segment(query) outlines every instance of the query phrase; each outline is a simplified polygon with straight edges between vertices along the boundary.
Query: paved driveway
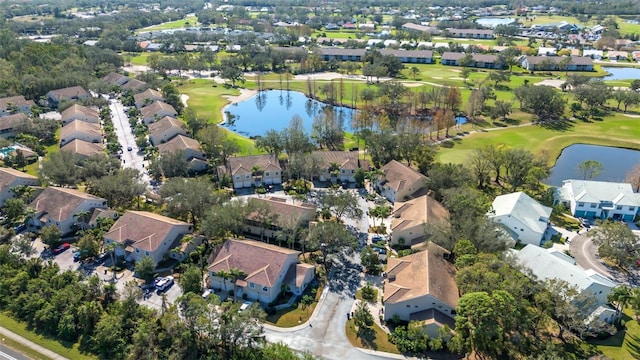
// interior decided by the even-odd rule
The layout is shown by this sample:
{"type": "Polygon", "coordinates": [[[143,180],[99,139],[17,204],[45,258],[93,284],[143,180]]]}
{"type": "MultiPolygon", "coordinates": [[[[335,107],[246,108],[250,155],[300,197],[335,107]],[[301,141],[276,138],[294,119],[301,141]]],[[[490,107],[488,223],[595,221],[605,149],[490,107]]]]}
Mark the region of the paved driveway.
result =
{"type": "Polygon", "coordinates": [[[628,283],[632,282],[637,284],[637,279],[634,279],[635,275],[628,276],[605,265],[597,254],[597,247],[588,236],[586,232],[583,233],[574,237],[571,241],[570,247],[571,255],[576,259],[576,263],[581,267],[585,269],[592,269],[601,274],[620,283],[628,283]]]}
{"type": "Polygon", "coordinates": [[[143,176],[142,177],[143,181],[148,184],[150,179],[145,168],[145,162],[143,154],[139,152],[134,136],[129,123],[129,116],[124,112],[124,107],[120,101],[116,99],[111,99],[109,107],[110,107],[113,125],[119,142],[122,146],[123,155],[122,153],[123,167],[133,168],[138,169],[143,176]],[[132,151],[126,150],[130,147],[132,151]]]}

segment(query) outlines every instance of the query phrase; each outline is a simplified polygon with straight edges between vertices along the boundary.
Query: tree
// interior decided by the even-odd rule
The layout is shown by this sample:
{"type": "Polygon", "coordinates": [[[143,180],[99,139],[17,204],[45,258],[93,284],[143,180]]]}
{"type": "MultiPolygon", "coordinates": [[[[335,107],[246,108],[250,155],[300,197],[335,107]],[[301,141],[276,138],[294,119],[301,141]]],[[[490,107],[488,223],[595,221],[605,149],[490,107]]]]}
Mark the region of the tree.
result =
{"type": "Polygon", "coordinates": [[[19,198],[8,198],[5,202],[3,210],[8,220],[12,223],[20,219],[24,215],[25,211],[25,204],[23,200],[19,198]]]}
{"type": "Polygon", "coordinates": [[[182,274],[180,278],[180,285],[184,293],[191,293],[200,294],[202,291],[202,272],[197,266],[193,265],[189,265],[182,274]]]}
{"type": "Polygon", "coordinates": [[[603,169],[603,167],[601,163],[597,161],[593,160],[586,160],[581,163],[577,165],[578,168],[583,177],[584,180],[590,180],[599,175],[603,169]]]}
{"type": "Polygon", "coordinates": [[[220,77],[227,80],[231,81],[233,87],[236,87],[236,82],[240,82],[244,83],[245,79],[244,78],[242,69],[239,66],[233,59],[222,59],[220,67],[220,77]]]}
{"type": "Polygon", "coordinates": [[[599,256],[613,260],[619,267],[626,267],[633,264],[637,256],[637,238],[628,226],[622,222],[616,222],[608,220],[598,220],[595,228],[588,233],[594,244],[598,246],[598,252],[599,256]]]}
{"type": "Polygon", "coordinates": [[[155,179],[159,180],[163,178],[180,177],[186,177],[188,174],[188,163],[185,158],[185,154],[184,150],[178,150],[171,152],[162,154],[156,158],[152,159],[149,165],[149,174],[155,179]]]}
{"type": "Polygon", "coordinates": [[[284,148],[284,143],[285,139],[283,133],[272,129],[267,131],[264,135],[256,138],[255,142],[255,146],[259,149],[263,150],[275,155],[277,158],[284,148]]]}
{"type": "Polygon", "coordinates": [[[352,191],[331,190],[320,198],[321,207],[329,209],[334,212],[337,219],[342,220],[342,217],[345,216],[350,219],[360,220],[363,216],[363,212],[359,205],[358,198],[352,191]]]}
{"type": "Polygon", "coordinates": [[[640,90],[640,79],[634,79],[630,84],[630,86],[631,90],[636,91],[640,90]]]}
{"type": "Polygon", "coordinates": [[[94,234],[90,232],[87,232],[79,239],[77,244],[80,255],[80,259],[83,260],[83,259],[93,257],[98,255],[100,250],[101,240],[94,234]]]}
{"type": "Polygon", "coordinates": [[[212,206],[222,204],[229,197],[225,194],[220,192],[216,192],[211,182],[204,178],[183,178],[173,178],[164,183],[160,189],[159,194],[162,198],[165,204],[168,215],[180,219],[193,223],[194,227],[198,228],[201,220],[205,214],[212,206]]]}
{"type": "Polygon", "coordinates": [[[40,169],[40,176],[47,182],[54,185],[65,186],[73,186],[77,184],[80,176],[78,164],[80,162],[77,154],[69,151],[60,151],[49,154],[42,162],[40,169]]]}
{"type": "Polygon", "coordinates": [[[503,163],[505,170],[504,180],[511,185],[511,191],[515,191],[526,183],[528,175],[534,164],[534,157],[532,153],[525,149],[508,149],[504,155],[504,163],[503,163]]]}
{"type": "Polygon", "coordinates": [[[454,349],[461,353],[468,353],[473,351],[484,357],[497,358],[510,346],[509,336],[516,323],[514,319],[517,307],[514,297],[504,290],[497,290],[490,295],[486,292],[474,292],[465,294],[460,298],[455,318],[456,326],[456,333],[453,338],[454,349]]]}
{"type": "Polygon", "coordinates": [[[471,69],[467,67],[464,67],[460,72],[460,77],[462,77],[464,81],[465,85],[467,82],[467,80],[469,76],[471,73],[471,69]]]}
{"type": "Polygon", "coordinates": [[[379,275],[382,270],[378,254],[370,247],[365,247],[362,251],[360,255],[361,261],[361,265],[366,268],[367,274],[375,276],[379,275]]]}
{"type": "Polygon", "coordinates": [[[559,118],[564,113],[565,105],[565,101],[560,93],[556,91],[553,87],[547,86],[537,86],[525,85],[515,89],[515,95],[520,101],[522,110],[523,110],[532,114],[541,122],[551,121],[559,118]]]}
{"type": "Polygon", "coordinates": [[[639,163],[633,167],[627,174],[625,181],[631,184],[635,192],[640,192],[640,163],[639,163]]]}
{"type": "Polygon", "coordinates": [[[618,285],[608,294],[607,299],[608,302],[616,304],[616,310],[619,315],[629,303],[631,301],[632,297],[631,289],[625,285],[618,285]]]}
{"type": "Polygon", "coordinates": [[[234,292],[233,297],[234,295],[234,303],[237,299],[237,297],[236,284],[238,279],[243,278],[247,275],[240,269],[234,267],[229,270],[229,274],[230,274],[233,286],[234,292]]]}
{"type": "Polygon", "coordinates": [[[334,221],[325,221],[317,224],[310,230],[309,237],[309,248],[320,250],[323,257],[323,262],[327,265],[326,260],[329,255],[339,253],[343,251],[352,251],[356,248],[357,241],[351,233],[341,224],[334,221]]]}
{"type": "Polygon", "coordinates": [[[200,130],[207,126],[207,122],[206,119],[200,118],[194,109],[189,107],[185,109],[182,115],[192,137],[196,136],[200,130]]]}
{"type": "Polygon", "coordinates": [[[135,273],[141,278],[148,282],[152,279],[155,273],[156,264],[153,259],[149,256],[145,256],[135,263],[135,273]]]}
{"type": "Polygon", "coordinates": [[[500,100],[496,100],[494,106],[491,110],[490,114],[492,119],[502,118],[503,121],[507,119],[505,118],[510,114],[512,110],[512,106],[511,102],[500,100]]]}
{"type": "Polygon", "coordinates": [[[125,168],[98,179],[91,179],[87,191],[94,195],[102,197],[106,199],[108,204],[113,207],[122,207],[130,203],[135,197],[143,194],[145,189],[144,185],[141,181],[140,173],[137,169],[129,168],[125,168]]]}
{"type": "Polygon", "coordinates": [[[54,248],[60,245],[61,237],[61,233],[58,227],[54,225],[49,225],[43,227],[40,232],[41,241],[45,244],[49,246],[50,248],[54,248]]]}
{"type": "Polygon", "coordinates": [[[416,67],[414,66],[409,69],[409,70],[414,80],[416,80],[417,76],[420,74],[420,70],[416,67]]]}
{"type": "Polygon", "coordinates": [[[374,323],[373,317],[366,303],[367,302],[360,301],[356,306],[353,317],[354,323],[358,330],[357,329],[358,336],[363,337],[374,323]]]}
{"type": "Polygon", "coordinates": [[[612,92],[611,87],[607,84],[600,80],[592,80],[585,84],[576,87],[572,90],[578,101],[586,104],[592,113],[602,108],[611,96],[612,92]]]}
{"type": "Polygon", "coordinates": [[[484,148],[475,149],[469,159],[468,163],[473,174],[478,182],[478,188],[482,189],[490,180],[492,168],[492,165],[490,161],[490,157],[488,155],[488,147],[482,147],[484,148]]]}
{"type": "Polygon", "coordinates": [[[494,82],[494,87],[498,87],[498,84],[503,82],[508,83],[510,80],[510,74],[504,71],[494,71],[489,74],[488,78],[489,80],[494,82]]]}

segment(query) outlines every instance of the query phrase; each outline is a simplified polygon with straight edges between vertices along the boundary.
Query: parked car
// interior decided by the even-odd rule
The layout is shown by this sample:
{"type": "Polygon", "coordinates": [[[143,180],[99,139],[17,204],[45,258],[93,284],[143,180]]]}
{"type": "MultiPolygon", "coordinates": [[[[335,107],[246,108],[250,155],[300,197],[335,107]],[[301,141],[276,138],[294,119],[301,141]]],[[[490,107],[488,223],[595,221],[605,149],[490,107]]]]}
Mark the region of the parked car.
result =
{"type": "Polygon", "coordinates": [[[155,286],[157,290],[158,294],[170,288],[174,283],[174,277],[172,276],[166,276],[168,277],[163,277],[155,279],[155,286]]]}
{"type": "Polygon", "coordinates": [[[127,149],[127,151],[131,151],[134,149],[130,146],[128,146],[127,149]]]}
{"type": "Polygon", "coordinates": [[[14,231],[17,233],[19,233],[25,230],[26,229],[26,225],[24,224],[20,224],[14,227],[14,231]]]}
{"type": "Polygon", "coordinates": [[[250,307],[252,303],[248,301],[244,301],[246,302],[243,302],[239,309],[239,311],[243,311],[250,307]]]}
{"type": "Polygon", "coordinates": [[[211,289],[207,289],[203,292],[202,297],[202,298],[206,299],[212,292],[212,290],[211,289]]]}
{"type": "Polygon", "coordinates": [[[57,255],[69,249],[70,248],[70,244],[68,243],[64,243],[54,249],[53,250],[53,254],[56,255],[57,255]]]}

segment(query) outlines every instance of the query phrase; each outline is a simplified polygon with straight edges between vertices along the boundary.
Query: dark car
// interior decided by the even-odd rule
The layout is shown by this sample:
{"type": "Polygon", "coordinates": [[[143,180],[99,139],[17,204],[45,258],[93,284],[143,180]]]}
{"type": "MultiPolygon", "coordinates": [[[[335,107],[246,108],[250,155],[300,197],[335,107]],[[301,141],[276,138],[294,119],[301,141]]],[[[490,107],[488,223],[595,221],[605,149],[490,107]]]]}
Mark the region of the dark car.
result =
{"type": "Polygon", "coordinates": [[[22,224],[18,225],[14,227],[14,231],[17,233],[19,233],[25,230],[26,229],[26,225],[25,224],[22,224]]]}
{"type": "Polygon", "coordinates": [[[127,149],[127,151],[131,151],[134,149],[130,146],[128,146],[127,149]]]}
{"type": "Polygon", "coordinates": [[[57,255],[69,249],[70,248],[70,244],[68,243],[64,243],[54,249],[53,250],[53,254],[57,255]]]}

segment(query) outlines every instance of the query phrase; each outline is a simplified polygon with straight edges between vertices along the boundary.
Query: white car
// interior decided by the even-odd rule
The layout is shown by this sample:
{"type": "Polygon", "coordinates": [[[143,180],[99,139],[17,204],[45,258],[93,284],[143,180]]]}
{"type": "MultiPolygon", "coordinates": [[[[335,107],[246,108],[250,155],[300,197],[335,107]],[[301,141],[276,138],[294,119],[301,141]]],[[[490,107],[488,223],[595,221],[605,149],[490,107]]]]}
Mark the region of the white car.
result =
{"type": "Polygon", "coordinates": [[[250,307],[252,303],[248,301],[244,301],[246,302],[243,302],[239,309],[239,311],[243,311],[250,307]]]}
{"type": "Polygon", "coordinates": [[[165,277],[156,279],[155,285],[157,290],[160,292],[165,290],[172,286],[174,282],[174,277],[172,276],[169,276],[165,277]]]}

